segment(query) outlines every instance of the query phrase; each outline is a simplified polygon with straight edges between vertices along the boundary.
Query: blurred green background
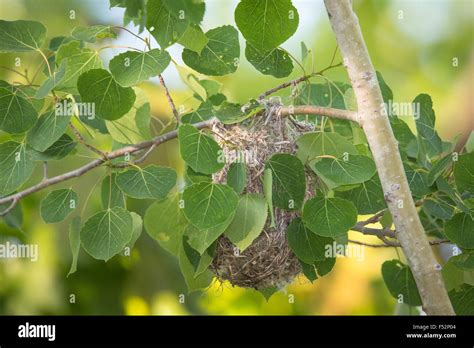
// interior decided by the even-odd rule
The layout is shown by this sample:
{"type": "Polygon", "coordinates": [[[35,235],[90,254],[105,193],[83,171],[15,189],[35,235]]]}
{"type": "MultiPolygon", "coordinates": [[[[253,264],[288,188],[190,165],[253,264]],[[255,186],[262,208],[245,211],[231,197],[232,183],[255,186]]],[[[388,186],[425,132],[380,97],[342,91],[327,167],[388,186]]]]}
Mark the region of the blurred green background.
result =
{"type": "MultiPolygon", "coordinates": [[[[46,225],[39,216],[39,204],[47,191],[29,196],[22,201],[23,221],[21,230],[10,228],[0,222],[0,243],[10,238],[40,245],[39,262],[0,259],[0,314],[304,314],[392,314],[401,310],[386,289],[380,275],[380,267],[384,260],[398,257],[395,248],[366,249],[364,260],[339,258],[332,273],[312,284],[302,276],[285,290],[274,295],[268,302],[257,292],[233,288],[228,284],[215,284],[205,292],[186,295],[183,304],[179,295],[187,293],[176,259],[164,251],[144,231],[130,257],[116,257],[106,263],[95,260],[81,250],[77,273],[66,278],[72,258],[67,234],[70,217],[61,224],[46,225]]],[[[372,60],[394,92],[395,102],[411,102],[419,92],[432,95],[437,118],[437,128],[443,139],[450,140],[459,135],[459,145],[474,127],[473,89],[474,85],[474,2],[470,0],[353,0],[372,60]],[[459,63],[453,65],[454,57],[459,63]]],[[[109,0],[0,0],[0,18],[6,20],[28,19],[40,21],[48,27],[48,38],[69,34],[74,27],[97,24],[122,25],[123,9],[117,8],[109,9],[109,0]],[[70,10],[75,11],[76,19],[70,19],[70,10]]],[[[297,58],[301,57],[300,42],[304,41],[312,51],[311,60],[306,69],[320,70],[329,64],[336,44],[332,34],[322,0],[292,0],[300,14],[300,24],[296,34],[283,46],[297,58]]],[[[217,79],[223,84],[223,91],[231,101],[242,102],[292,77],[280,80],[261,75],[243,59],[237,73],[217,79]]],[[[80,194],[81,205],[77,211],[87,217],[99,209],[99,183],[106,171],[99,168],[75,181],[67,182],[55,188],[71,187],[80,194]]],[[[207,0],[207,9],[203,25],[205,30],[224,24],[234,23],[233,12],[238,1],[228,0],[207,0]]],[[[187,108],[196,106],[191,100],[192,93],[181,80],[176,68],[171,64],[164,75],[176,103],[187,108]]],[[[152,102],[153,114],[165,122],[172,117],[163,92],[155,80],[143,86],[152,102]]],[[[159,148],[149,161],[183,169],[176,143],[172,141],[159,148]]],[[[49,167],[52,176],[85,163],[92,154],[82,149],[78,152],[83,158],[65,159],[49,167]]],[[[0,54],[0,66],[13,67],[15,56],[22,58],[22,67],[37,67],[41,58],[32,54],[0,54]]],[[[114,44],[141,47],[140,42],[121,30],[119,38],[114,44]]],[[[143,214],[150,201],[129,200],[129,209],[143,214]]],[[[340,68],[329,71],[327,75],[334,80],[347,81],[345,71],[340,68]]],[[[19,76],[0,68],[0,80],[17,81],[19,76]]],[[[111,142],[100,136],[93,140],[99,147],[108,150],[111,142]]],[[[124,50],[109,49],[102,52],[105,61],[124,50]]],[[[181,46],[175,45],[170,50],[171,56],[180,62],[181,46]]],[[[29,184],[39,181],[42,175],[39,165],[29,184]]],[[[371,238],[351,234],[351,238],[373,242],[371,238]]],[[[304,73],[296,66],[292,78],[304,73]]]]}

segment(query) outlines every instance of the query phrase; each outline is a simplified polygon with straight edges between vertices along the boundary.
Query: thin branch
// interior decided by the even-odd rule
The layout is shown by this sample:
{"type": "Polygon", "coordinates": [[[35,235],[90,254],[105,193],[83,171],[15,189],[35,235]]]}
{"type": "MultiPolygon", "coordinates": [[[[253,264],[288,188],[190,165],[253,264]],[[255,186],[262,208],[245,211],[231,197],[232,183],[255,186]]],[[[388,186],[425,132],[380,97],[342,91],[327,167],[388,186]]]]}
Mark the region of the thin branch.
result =
{"type": "MultiPolygon", "coordinates": [[[[400,247],[402,246],[398,243],[391,242],[391,244],[374,244],[353,240],[349,240],[350,243],[376,248],[391,247],[400,247]]],[[[433,246],[450,243],[452,242],[448,240],[435,240],[428,243],[432,246],[433,246]]]]}
{"type": "Polygon", "coordinates": [[[169,91],[161,74],[158,75],[160,82],[161,86],[164,88],[167,99],[170,106],[172,110],[174,116],[178,124],[180,123],[179,113],[178,112],[169,91]]]}
{"type": "Polygon", "coordinates": [[[282,89],[284,89],[291,86],[294,86],[311,78],[316,76],[321,75],[325,72],[331,69],[342,66],[342,62],[338,63],[339,64],[332,65],[332,61],[330,65],[323,69],[313,73],[305,75],[293,80],[285,82],[268,90],[264,92],[259,95],[258,100],[262,100],[269,96],[270,95],[282,89]]]}
{"type": "MultiPolygon", "coordinates": [[[[76,169],[47,179],[22,191],[0,199],[0,205],[18,200],[31,194],[53,185],[66,181],[70,179],[79,177],[113,159],[124,156],[127,154],[132,154],[155,145],[156,146],[168,141],[177,137],[177,130],[174,130],[146,141],[136,144],[127,146],[111,152],[106,153],[107,160],[103,158],[98,158],[76,169]]],[[[197,129],[210,128],[216,121],[216,119],[212,119],[193,124],[197,129]]]]}
{"type": "Polygon", "coordinates": [[[3,66],[0,66],[0,68],[7,70],[11,72],[13,72],[24,78],[29,85],[32,82],[29,79],[27,74],[24,74],[22,73],[17,70],[7,67],[3,66]]]}
{"type": "Polygon", "coordinates": [[[4,216],[6,215],[15,207],[19,200],[20,199],[16,197],[16,194],[14,194],[13,196],[12,194],[11,204],[4,210],[0,212],[0,216],[4,216]]]}
{"type": "Polygon", "coordinates": [[[347,120],[359,123],[359,117],[357,112],[348,110],[336,109],[332,108],[315,106],[311,105],[302,105],[298,106],[281,107],[279,110],[280,116],[286,116],[298,114],[311,114],[324,116],[347,120]]]}
{"type": "Polygon", "coordinates": [[[308,74],[310,75],[305,75],[293,80],[289,81],[288,81],[268,90],[259,95],[258,100],[262,100],[266,98],[268,96],[282,89],[299,84],[300,83],[307,80],[312,77],[313,77],[313,74],[308,74]]]}
{"type": "Polygon", "coordinates": [[[105,159],[106,160],[108,159],[107,155],[102,151],[91,145],[87,143],[82,135],[76,127],[70,121],[69,125],[79,142],[93,152],[99,155],[105,159]]]}
{"type": "Polygon", "coordinates": [[[360,223],[357,223],[356,225],[351,228],[351,230],[362,233],[362,234],[367,235],[371,235],[379,237],[385,237],[396,238],[396,236],[395,231],[389,229],[385,229],[369,228],[360,223]]]}

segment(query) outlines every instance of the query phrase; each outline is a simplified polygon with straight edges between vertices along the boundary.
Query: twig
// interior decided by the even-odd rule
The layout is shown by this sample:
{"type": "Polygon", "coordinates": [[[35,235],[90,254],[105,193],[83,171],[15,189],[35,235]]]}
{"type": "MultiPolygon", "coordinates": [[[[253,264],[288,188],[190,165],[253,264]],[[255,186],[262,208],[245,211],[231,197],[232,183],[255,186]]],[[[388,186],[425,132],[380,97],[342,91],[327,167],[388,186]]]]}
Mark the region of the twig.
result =
{"type": "MultiPolygon", "coordinates": [[[[376,248],[391,247],[400,247],[402,246],[398,243],[391,242],[391,244],[372,244],[358,241],[354,240],[349,240],[350,243],[376,248]]],[[[444,244],[452,242],[448,240],[433,240],[435,241],[431,241],[428,243],[432,246],[444,244]]]]}
{"type": "MultiPolygon", "coordinates": [[[[74,178],[81,176],[95,168],[100,166],[112,159],[121,157],[127,154],[132,154],[155,145],[156,146],[168,141],[177,137],[177,130],[174,130],[146,141],[136,144],[127,146],[111,152],[106,153],[107,160],[103,158],[98,158],[76,169],[66,173],[52,177],[24,190],[0,199],[0,205],[17,200],[48,187],[68,180],[74,178]]],[[[216,119],[212,119],[193,124],[197,129],[210,128],[216,121],[216,119]]]]}
{"type": "Polygon", "coordinates": [[[173,100],[166,85],[162,75],[160,74],[158,75],[160,82],[161,86],[164,88],[167,99],[170,106],[172,110],[174,116],[178,124],[180,123],[179,114],[180,113],[178,113],[173,100]]]}
{"type": "Polygon", "coordinates": [[[320,75],[329,70],[337,67],[342,66],[342,62],[338,63],[339,64],[332,65],[331,61],[331,65],[319,71],[299,77],[299,78],[283,83],[264,92],[259,95],[258,100],[262,100],[266,98],[268,96],[282,89],[292,86],[294,86],[311,78],[320,75]]]}
{"type": "Polygon", "coordinates": [[[156,148],[157,144],[153,144],[150,148],[148,148],[146,152],[139,158],[131,162],[120,163],[118,164],[110,165],[110,167],[115,168],[124,168],[129,166],[133,164],[134,165],[140,164],[141,163],[146,160],[146,159],[152,152],[155,148],[156,148]]]}
{"type": "Polygon", "coordinates": [[[353,111],[338,109],[308,105],[302,105],[300,106],[281,107],[279,110],[280,116],[286,116],[298,114],[311,114],[337,118],[354,122],[359,123],[359,117],[357,112],[353,111]]]}
{"type": "Polygon", "coordinates": [[[79,142],[89,149],[93,152],[101,156],[106,160],[108,160],[108,158],[106,154],[102,151],[91,145],[87,143],[82,135],[76,127],[70,121],[69,125],[79,142]]]}
{"type": "Polygon", "coordinates": [[[309,78],[313,77],[313,74],[308,74],[310,75],[305,75],[298,78],[281,84],[277,86],[266,91],[259,95],[258,100],[262,100],[266,98],[268,96],[280,90],[288,87],[293,85],[293,86],[298,84],[309,79],[309,78]]]}
{"type": "Polygon", "coordinates": [[[11,203],[6,209],[0,212],[0,216],[4,216],[6,215],[15,207],[19,200],[20,199],[16,197],[16,194],[11,196],[14,198],[12,198],[11,203]]]}
{"type": "Polygon", "coordinates": [[[14,69],[8,67],[2,66],[0,66],[0,68],[13,72],[24,78],[28,84],[31,84],[31,81],[29,79],[27,74],[24,74],[14,69]]]}
{"type": "Polygon", "coordinates": [[[379,237],[385,237],[396,238],[396,236],[395,231],[389,229],[385,229],[369,228],[360,223],[357,223],[356,225],[351,228],[351,230],[359,232],[365,235],[373,235],[379,237]]]}

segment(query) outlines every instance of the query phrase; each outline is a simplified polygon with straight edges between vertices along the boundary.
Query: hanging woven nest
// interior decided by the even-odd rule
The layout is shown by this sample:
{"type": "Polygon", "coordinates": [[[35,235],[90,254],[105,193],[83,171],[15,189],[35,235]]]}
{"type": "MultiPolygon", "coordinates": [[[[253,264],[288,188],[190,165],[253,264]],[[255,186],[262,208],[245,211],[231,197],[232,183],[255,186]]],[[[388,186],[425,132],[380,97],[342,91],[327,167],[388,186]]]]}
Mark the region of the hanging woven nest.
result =
{"type": "MultiPolygon", "coordinates": [[[[211,267],[217,278],[222,281],[228,281],[234,286],[261,290],[274,287],[279,289],[292,282],[301,271],[301,266],[298,260],[289,247],[286,236],[286,231],[289,224],[296,216],[295,212],[290,212],[275,208],[274,212],[275,220],[275,227],[270,227],[270,216],[267,220],[262,232],[242,253],[224,235],[218,239],[214,258],[211,267]]],[[[216,140],[227,154],[238,152],[245,154],[247,171],[247,185],[243,193],[254,193],[263,194],[263,175],[266,161],[275,153],[287,153],[294,154],[296,150],[295,141],[296,137],[302,133],[311,130],[311,126],[294,122],[286,118],[280,117],[277,112],[266,111],[246,122],[236,125],[216,125],[213,129],[216,140]]],[[[226,163],[225,167],[213,176],[216,183],[225,183],[230,164],[226,163]]],[[[306,199],[312,194],[307,191],[306,199]]]]}

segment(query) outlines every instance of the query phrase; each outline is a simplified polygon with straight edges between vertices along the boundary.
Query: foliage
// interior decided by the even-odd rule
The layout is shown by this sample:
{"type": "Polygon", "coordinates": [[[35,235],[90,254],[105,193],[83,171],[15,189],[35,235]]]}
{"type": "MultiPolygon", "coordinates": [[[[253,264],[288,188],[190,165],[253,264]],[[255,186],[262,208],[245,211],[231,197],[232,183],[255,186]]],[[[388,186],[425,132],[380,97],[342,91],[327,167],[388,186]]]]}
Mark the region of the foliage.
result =
{"type": "MultiPolygon", "coordinates": [[[[75,272],[80,246],[95,259],[107,261],[135,243],[142,230],[142,217],[129,209],[128,198],[152,200],[143,218],[145,229],[164,249],[178,258],[182,273],[190,291],[206,288],[214,277],[209,269],[218,238],[225,236],[242,252],[260,235],[268,219],[274,225],[276,208],[291,212],[295,217],[287,228],[288,244],[301,263],[304,274],[311,280],[329,273],[336,259],[324,254],[325,246],[347,239],[347,232],[356,225],[358,214],[375,214],[386,209],[382,187],[366,140],[356,125],[319,115],[289,116],[295,123],[304,118],[313,131],[300,135],[296,140],[296,154],[282,153],[269,154],[262,177],[264,196],[247,192],[248,181],[246,165],[232,163],[227,173],[227,183],[212,183],[210,176],[226,167],[221,147],[210,131],[199,128],[195,123],[217,119],[225,124],[246,124],[253,118],[274,111],[266,101],[252,100],[246,105],[233,104],[220,90],[220,83],[207,77],[233,74],[240,65],[239,30],[245,40],[245,57],[259,72],[279,78],[290,76],[295,59],[279,46],[295,34],[300,17],[290,0],[277,1],[268,6],[265,0],[241,0],[235,11],[236,28],[229,24],[203,32],[201,24],[206,9],[203,1],[183,0],[179,1],[163,0],[135,1],[111,0],[111,5],[126,8],[124,21],[138,24],[155,38],[161,48],[153,48],[145,38],[146,50],[133,48],[114,57],[106,70],[94,45],[118,37],[109,26],[76,27],[66,39],[51,38],[48,44],[45,25],[31,21],[0,21],[0,52],[41,52],[50,71],[45,70],[44,82],[39,88],[0,81],[0,128],[7,140],[0,144],[0,192],[2,196],[14,195],[26,187],[39,162],[47,162],[75,156],[76,143],[84,144],[83,136],[73,141],[75,125],[93,134],[102,133],[114,140],[111,150],[126,149],[113,159],[95,148],[96,160],[110,168],[100,183],[103,210],[84,218],[76,207],[79,198],[72,188],[51,190],[41,202],[41,215],[46,223],[59,222],[71,216],[69,235],[74,258],[70,273],[75,272]],[[172,125],[179,141],[180,153],[186,165],[186,180],[180,180],[174,169],[154,165],[140,166],[140,157],[149,147],[158,145],[159,134],[150,129],[151,116],[148,101],[139,96],[137,85],[165,71],[172,60],[167,49],[174,44],[183,45],[182,62],[201,76],[189,74],[204,93],[193,93],[199,108],[180,116],[180,122],[172,125]],[[96,107],[93,119],[76,111],[59,113],[56,107],[61,101],[88,103],[96,107]],[[140,142],[147,143],[138,149],[124,146],[140,142]]],[[[412,193],[419,206],[420,217],[429,237],[446,238],[460,248],[463,255],[470,255],[474,246],[474,154],[472,144],[458,153],[453,151],[455,144],[442,141],[435,129],[435,115],[430,95],[420,94],[413,101],[420,109],[416,119],[416,134],[390,110],[389,117],[401,154],[412,193]]],[[[307,80],[292,91],[293,104],[348,109],[352,87],[343,83],[316,84],[307,80]]],[[[383,263],[382,274],[390,294],[410,305],[419,306],[421,302],[410,268],[397,259],[383,263]]],[[[467,314],[458,301],[465,296],[472,296],[472,286],[461,284],[450,293],[457,312],[467,314]]],[[[459,259],[452,264],[460,273],[473,271],[472,261],[459,259]]],[[[393,99],[393,94],[379,72],[379,82],[386,104],[393,99]]],[[[4,215],[5,222],[12,224],[15,209],[4,215]]]]}

